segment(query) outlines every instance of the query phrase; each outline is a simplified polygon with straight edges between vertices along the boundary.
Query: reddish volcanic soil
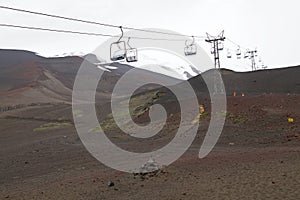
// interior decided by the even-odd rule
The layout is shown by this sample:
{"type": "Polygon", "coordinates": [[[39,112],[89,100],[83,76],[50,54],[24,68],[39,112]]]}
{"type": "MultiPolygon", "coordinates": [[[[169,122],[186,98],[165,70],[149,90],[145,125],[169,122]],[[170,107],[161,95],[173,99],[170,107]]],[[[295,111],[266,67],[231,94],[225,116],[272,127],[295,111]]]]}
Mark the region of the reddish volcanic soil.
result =
{"type": "MultiPolygon", "coordinates": [[[[92,157],[86,150],[78,138],[73,124],[70,104],[51,104],[37,105],[5,112],[0,115],[0,144],[1,148],[0,177],[0,199],[162,199],[283,199],[299,199],[300,195],[299,187],[300,183],[300,122],[300,95],[279,95],[273,94],[241,97],[228,97],[228,116],[220,140],[211,153],[203,159],[198,158],[199,149],[209,121],[209,117],[202,120],[197,136],[192,146],[181,158],[157,175],[142,177],[116,171],[105,166],[92,157]],[[69,124],[66,126],[38,130],[41,125],[54,122],[69,124]],[[294,123],[288,123],[288,117],[294,118],[294,123]],[[113,182],[114,186],[108,187],[109,180],[113,182]]],[[[129,142],[121,136],[117,142],[136,146],[141,150],[145,147],[139,143],[129,142]]],[[[154,144],[170,139],[167,135],[159,140],[152,138],[149,143],[154,144]]],[[[115,134],[112,130],[108,135],[115,134]]],[[[173,134],[171,130],[169,134],[173,134]]]]}

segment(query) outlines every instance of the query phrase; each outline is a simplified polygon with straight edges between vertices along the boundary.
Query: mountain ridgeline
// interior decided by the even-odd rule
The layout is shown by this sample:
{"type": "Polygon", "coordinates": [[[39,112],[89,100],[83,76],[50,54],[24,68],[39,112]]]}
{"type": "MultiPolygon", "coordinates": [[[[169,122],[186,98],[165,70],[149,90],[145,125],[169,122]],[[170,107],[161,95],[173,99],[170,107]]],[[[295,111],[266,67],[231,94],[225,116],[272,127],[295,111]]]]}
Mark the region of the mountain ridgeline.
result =
{"type": "MultiPolygon", "coordinates": [[[[111,94],[115,85],[122,76],[133,68],[132,66],[120,63],[102,64],[95,55],[89,54],[83,57],[74,56],[50,58],[42,57],[33,52],[18,50],[0,50],[0,94],[1,98],[0,103],[3,105],[26,104],[40,102],[64,102],[71,103],[73,84],[80,66],[84,65],[98,70],[102,70],[103,74],[97,88],[96,97],[97,101],[105,103],[110,102],[111,94]]],[[[299,66],[285,68],[262,70],[251,72],[236,72],[225,69],[221,70],[222,77],[225,85],[227,95],[233,95],[233,93],[249,95],[276,93],[281,93],[300,94],[300,82],[299,78],[300,70],[299,66]]],[[[141,69],[134,68],[134,78],[126,82],[121,86],[124,91],[141,80],[148,81],[159,80],[163,79],[175,87],[180,87],[182,80],[177,79],[161,74],[141,69]]],[[[207,87],[201,75],[189,78],[188,81],[199,96],[200,95],[207,92],[207,87]]],[[[137,89],[136,94],[154,90],[162,86],[155,84],[149,84],[137,89]]]]}

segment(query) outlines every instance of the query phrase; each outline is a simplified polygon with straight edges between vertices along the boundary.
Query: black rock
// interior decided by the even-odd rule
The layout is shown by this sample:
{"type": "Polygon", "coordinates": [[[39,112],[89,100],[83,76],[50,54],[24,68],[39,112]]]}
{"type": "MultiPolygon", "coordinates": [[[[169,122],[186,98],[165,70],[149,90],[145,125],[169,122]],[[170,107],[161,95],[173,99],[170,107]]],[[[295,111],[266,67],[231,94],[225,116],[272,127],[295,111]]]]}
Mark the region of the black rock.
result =
{"type": "Polygon", "coordinates": [[[113,187],[114,186],[114,182],[110,181],[108,183],[108,187],[113,187]]]}

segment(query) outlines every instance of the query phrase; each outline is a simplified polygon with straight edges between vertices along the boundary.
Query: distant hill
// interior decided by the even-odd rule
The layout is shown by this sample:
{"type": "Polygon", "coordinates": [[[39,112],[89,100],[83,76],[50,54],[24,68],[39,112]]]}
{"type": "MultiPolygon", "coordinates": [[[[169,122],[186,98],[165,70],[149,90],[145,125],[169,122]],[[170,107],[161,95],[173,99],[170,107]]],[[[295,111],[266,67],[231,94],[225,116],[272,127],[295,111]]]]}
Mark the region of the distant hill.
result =
{"type": "MultiPolygon", "coordinates": [[[[97,99],[100,101],[108,101],[115,85],[122,75],[133,68],[132,66],[118,63],[104,64],[97,63],[99,60],[91,54],[87,55],[87,60],[81,57],[73,56],[54,58],[46,58],[39,56],[32,52],[19,50],[0,50],[0,104],[24,104],[34,102],[54,102],[58,101],[71,102],[73,85],[78,71],[83,62],[86,65],[95,69],[103,71],[103,75],[97,89],[97,99]]],[[[134,78],[145,80],[167,79],[170,83],[177,84],[182,81],[164,75],[140,69],[134,69],[135,77],[127,84],[123,84],[124,90],[131,84],[135,84],[134,78]]],[[[139,89],[137,92],[141,92],[160,87],[161,86],[152,84],[139,89]]]]}
{"type": "MultiPolygon", "coordinates": [[[[109,102],[114,87],[118,80],[127,72],[134,67],[121,63],[102,64],[93,54],[86,55],[87,60],[81,57],[73,56],[54,58],[46,58],[39,56],[33,52],[18,50],[0,50],[0,104],[23,104],[35,102],[71,102],[73,85],[78,71],[83,62],[94,69],[102,70],[103,74],[97,89],[96,98],[98,102],[109,102]]],[[[252,95],[268,93],[292,93],[300,94],[300,81],[299,77],[300,71],[300,66],[286,68],[262,70],[251,72],[236,72],[225,69],[221,70],[227,94],[229,96],[236,92],[238,96],[243,93],[246,95],[252,95]]],[[[122,89],[126,92],[126,89],[130,86],[134,86],[139,79],[145,81],[162,79],[166,80],[175,87],[181,87],[182,80],[180,80],[164,75],[141,69],[135,68],[135,75],[133,79],[121,85],[122,89]]],[[[198,95],[204,94],[208,94],[206,85],[200,74],[188,80],[198,95]]],[[[160,86],[155,84],[150,84],[138,89],[137,93],[143,93],[151,90],[160,88],[160,86]]]]}
{"type": "Polygon", "coordinates": [[[0,49],[0,68],[7,67],[21,63],[23,63],[37,61],[43,58],[43,57],[37,55],[36,53],[28,51],[22,50],[12,50],[0,49]]]}
{"type": "MultiPolygon", "coordinates": [[[[261,70],[250,72],[236,72],[229,70],[225,69],[221,69],[222,76],[223,80],[226,90],[227,95],[233,95],[234,91],[239,95],[243,93],[251,95],[262,94],[277,93],[288,94],[286,93],[295,94],[300,94],[300,80],[299,76],[300,72],[300,66],[294,66],[296,67],[291,67],[275,69],[271,69],[261,70]]],[[[201,92],[206,92],[207,88],[205,82],[200,75],[190,79],[189,82],[196,91],[201,92]]]]}

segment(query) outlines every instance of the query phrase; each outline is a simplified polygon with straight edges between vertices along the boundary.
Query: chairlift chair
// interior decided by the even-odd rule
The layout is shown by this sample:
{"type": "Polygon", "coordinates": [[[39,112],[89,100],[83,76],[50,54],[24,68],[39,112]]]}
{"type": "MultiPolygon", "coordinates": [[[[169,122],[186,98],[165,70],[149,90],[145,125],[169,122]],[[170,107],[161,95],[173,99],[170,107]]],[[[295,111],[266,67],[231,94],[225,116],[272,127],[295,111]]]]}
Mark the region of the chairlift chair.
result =
{"type": "Polygon", "coordinates": [[[261,65],[262,69],[266,69],[268,67],[263,63],[263,61],[261,65]]]}
{"type": "Polygon", "coordinates": [[[236,53],[237,59],[241,59],[241,50],[239,46],[238,49],[237,48],[236,53]]]}
{"type": "Polygon", "coordinates": [[[232,58],[232,55],[229,49],[227,49],[227,58],[232,58]]]}
{"type": "Polygon", "coordinates": [[[122,27],[120,27],[122,35],[121,33],[121,35],[119,39],[118,40],[118,41],[111,43],[110,48],[110,59],[113,61],[117,61],[124,60],[126,56],[126,45],[124,41],[121,41],[121,40],[123,36],[123,32],[122,27]]]}
{"type": "Polygon", "coordinates": [[[211,47],[211,54],[214,54],[215,52],[215,51],[214,47],[211,47]]]}
{"type": "Polygon", "coordinates": [[[111,49],[110,54],[110,59],[113,61],[117,61],[125,59],[126,55],[126,49],[125,42],[123,41],[119,41],[121,42],[115,42],[111,44],[110,49],[111,49]],[[116,49],[118,50],[115,50],[116,49]]]}
{"type": "Polygon", "coordinates": [[[218,50],[220,50],[220,51],[224,49],[224,47],[223,43],[219,41],[218,44],[218,50]]]}
{"type": "Polygon", "coordinates": [[[192,36],[192,40],[193,39],[191,44],[188,44],[188,40],[185,41],[185,45],[186,45],[184,49],[184,52],[186,56],[188,56],[195,55],[197,52],[197,45],[196,47],[194,36],[192,36]]]}
{"type": "Polygon", "coordinates": [[[138,52],[136,48],[132,48],[129,43],[130,39],[130,37],[128,37],[128,39],[127,44],[129,48],[126,50],[126,61],[129,62],[137,62],[138,60],[138,52]]]}
{"type": "Polygon", "coordinates": [[[133,49],[127,49],[126,52],[126,61],[129,62],[137,62],[138,60],[138,52],[136,48],[131,48],[133,49]]]}
{"type": "Polygon", "coordinates": [[[196,45],[188,45],[190,46],[186,46],[184,49],[184,52],[186,56],[195,55],[197,53],[197,49],[196,45]]]}

